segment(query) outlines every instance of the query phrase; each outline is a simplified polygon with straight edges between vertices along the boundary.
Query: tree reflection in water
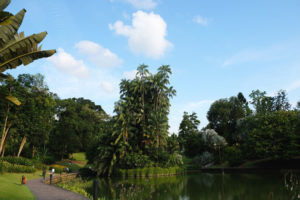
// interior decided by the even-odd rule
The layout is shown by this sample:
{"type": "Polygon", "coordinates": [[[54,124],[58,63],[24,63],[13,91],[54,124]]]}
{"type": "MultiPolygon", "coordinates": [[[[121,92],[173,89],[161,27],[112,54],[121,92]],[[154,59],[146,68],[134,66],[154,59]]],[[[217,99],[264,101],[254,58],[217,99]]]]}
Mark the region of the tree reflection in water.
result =
{"type": "Polygon", "coordinates": [[[244,200],[262,200],[299,199],[300,190],[299,185],[299,173],[294,173],[290,171],[284,174],[278,173],[252,174],[220,174],[198,173],[167,177],[143,178],[130,178],[99,179],[99,196],[111,200],[119,199],[120,200],[128,200],[126,199],[139,200],[141,199],[146,200],[196,200],[200,199],[235,200],[243,199],[244,200]]]}

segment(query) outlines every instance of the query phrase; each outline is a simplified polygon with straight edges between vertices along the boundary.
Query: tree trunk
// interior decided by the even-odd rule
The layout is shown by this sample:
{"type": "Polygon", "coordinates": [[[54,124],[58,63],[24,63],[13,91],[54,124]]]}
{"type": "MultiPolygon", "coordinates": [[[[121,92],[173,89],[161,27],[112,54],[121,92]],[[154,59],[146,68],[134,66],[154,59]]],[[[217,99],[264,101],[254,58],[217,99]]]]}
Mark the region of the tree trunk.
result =
{"type": "Polygon", "coordinates": [[[6,146],[6,142],[5,142],[1,155],[1,157],[4,157],[6,146]]]}
{"type": "Polygon", "coordinates": [[[159,136],[159,132],[157,128],[156,131],[156,146],[158,149],[160,145],[159,136]]]}
{"type": "Polygon", "coordinates": [[[19,157],[21,153],[26,142],[26,136],[23,137],[20,147],[19,146],[19,150],[17,156],[18,157],[19,157]]]}
{"type": "Polygon", "coordinates": [[[34,158],[36,151],[36,149],[34,145],[33,144],[32,151],[32,158],[34,158]]]}
{"type": "Polygon", "coordinates": [[[8,123],[8,116],[10,108],[9,103],[7,106],[7,111],[4,124],[3,129],[1,141],[0,148],[0,154],[2,151],[3,147],[8,131],[11,125],[11,123],[8,123]]]}

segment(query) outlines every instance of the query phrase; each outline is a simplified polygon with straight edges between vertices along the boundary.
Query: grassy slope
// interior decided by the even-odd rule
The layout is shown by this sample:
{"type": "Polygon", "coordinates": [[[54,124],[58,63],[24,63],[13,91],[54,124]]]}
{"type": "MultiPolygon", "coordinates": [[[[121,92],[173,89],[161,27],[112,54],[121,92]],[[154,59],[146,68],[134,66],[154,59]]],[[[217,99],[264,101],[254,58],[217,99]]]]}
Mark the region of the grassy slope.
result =
{"type": "Polygon", "coordinates": [[[22,175],[26,176],[28,180],[40,177],[41,176],[41,172],[37,172],[33,174],[14,173],[10,173],[0,174],[0,200],[13,200],[17,199],[28,200],[35,200],[35,198],[31,192],[26,186],[21,184],[21,179],[22,175]]]}
{"type": "Polygon", "coordinates": [[[81,153],[74,153],[72,156],[75,161],[80,161],[77,163],[76,164],[82,167],[85,165],[86,165],[87,161],[85,155],[85,153],[83,152],[79,152],[81,153]]]}

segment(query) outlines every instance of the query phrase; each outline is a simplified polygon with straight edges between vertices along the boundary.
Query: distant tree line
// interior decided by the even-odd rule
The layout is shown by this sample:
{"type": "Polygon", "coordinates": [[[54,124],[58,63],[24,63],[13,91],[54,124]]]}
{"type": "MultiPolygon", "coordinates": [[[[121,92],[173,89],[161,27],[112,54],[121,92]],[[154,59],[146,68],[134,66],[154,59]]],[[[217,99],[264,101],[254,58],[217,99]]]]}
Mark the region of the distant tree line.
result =
{"type": "Polygon", "coordinates": [[[241,92],[236,95],[229,98],[220,99],[214,102],[207,113],[208,125],[202,130],[197,130],[200,123],[195,113],[189,114],[185,112],[180,127],[178,137],[182,153],[189,157],[193,158],[194,163],[202,166],[207,164],[228,162],[232,166],[238,165],[246,161],[261,159],[273,159],[288,160],[296,157],[300,155],[300,102],[296,108],[292,109],[285,92],[281,90],[274,96],[267,96],[266,93],[259,90],[253,90],[249,96],[251,101],[247,100],[241,92]],[[207,142],[207,135],[212,138],[212,142],[207,142]],[[206,133],[214,131],[214,135],[206,133]]]}

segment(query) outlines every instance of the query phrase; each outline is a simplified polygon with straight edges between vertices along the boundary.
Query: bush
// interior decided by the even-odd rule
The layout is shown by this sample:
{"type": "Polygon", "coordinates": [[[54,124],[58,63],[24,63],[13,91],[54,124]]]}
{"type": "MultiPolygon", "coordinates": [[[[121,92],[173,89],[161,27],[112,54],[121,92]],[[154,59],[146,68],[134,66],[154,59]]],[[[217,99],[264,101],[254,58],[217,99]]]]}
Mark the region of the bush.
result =
{"type": "Polygon", "coordinates": [[[225,160],[227,160],[228,161],[230,166],[236,166],[241,164],[242,163],[243,163],[242,151],[238,148],[234,146],[229,146],[231,147],[226,147],[224,153],[225,160]]]}
{"type": "Polygon", "coordinates": [[[21,165],[29,167],[32,167],[38,169],[42,169],[46,166],[42,164],[42,163],[37,160],[33,160],[26,158],[22,157],[18,157],[6,156],[8,157],[4,157],[0,159],[1,162],[1,160],[9,163],[13,165],[21,165]]]}
{"type": "Polygon", "coordinates": [[[0,168],[2,171],[2,172],[19,173],[32,173],[36,172],[36,169],[32,167],[28,166],[12,164],[7,162],[1,162],[0,164],[0,168]]]}
{"type": "Polygon", "coordinates": [[[45,156],[40,160],[45,164],[50,165],[55,163],[56,162],[56,158],[53,156],[45,156]]]}
{"type": "Polygon", "coordinates": [[[201,156],[201,165],[204,166],[208,165],[212,163],[213,163],[213,161],[214,159],[212,154],[208,152],[204,152],[201,156]]]}
{"type": "Polygon", "coordinates": [[[91,169],[86,167],[84,168],[80,168],[79,171],[80,176],[84,178],[87,177],[95,177],[97,175],[96,171],[94,171],[91,169]]]}
{"type": "Polygon", "coordinates": [[[179,166],[183,165],[182,155],[181,157],[181,155],[177,153],[174,153],[170,155],[167,163],[167,166],[179,166]]]}
{"type": "Polygon", "coordinates": [[[120,162],[121,169],[122,168],[128,169],[133,168],[141,168],[148,167],[152,166],[153,163],[152,162],[149,158],[148,156],[141,154],[133,152],[126,154],[126,155],[120,162]]]}
{"type": "Polygon", "coordinates": [[[55,164],[51,165],[50,164],[49,170],[52,170],[53,167],[55,169],[55,173],[59,173],[59,174],[63,172],[65,167],[65,166],[55,164]]]}
{"type": "Polygon", "coordinates": [[[202,156],[198,155],[194,157],[191,162],[192,168],[201,168],[202,166],[202,156]]]}
{"type": "Polygon", "coordinates": [[[6,156],[8,157],[3,157],[2,160],[12,164],[14,164],[28,166],[33,166],[34,164],[32,160],[31,159],[23,158],[24,157],[20,157],[6,156]]]}

